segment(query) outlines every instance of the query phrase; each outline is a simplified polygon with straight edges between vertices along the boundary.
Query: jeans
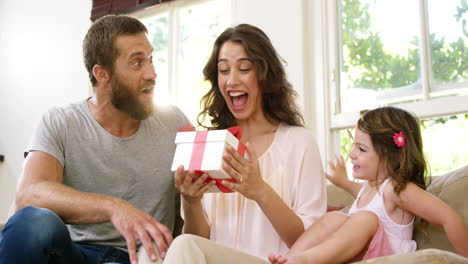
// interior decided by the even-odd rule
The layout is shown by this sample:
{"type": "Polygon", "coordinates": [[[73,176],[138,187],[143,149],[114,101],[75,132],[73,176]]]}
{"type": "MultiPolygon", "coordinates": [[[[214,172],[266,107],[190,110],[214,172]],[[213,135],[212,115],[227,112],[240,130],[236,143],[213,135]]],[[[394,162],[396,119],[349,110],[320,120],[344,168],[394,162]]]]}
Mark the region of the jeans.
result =
{"type": "Polygon", "coordinates": [[[121,250],[107,246],[99,246],[87,245],[73,242],[70,237],[67,227],[60,217],[53,212],[47,209],[29,206],[20,210],[8,220],[0,235],[0,263],[17,263],[26,264],[30,263],[45,264],[85,264],[120,263],[125,264],[130,263],[128,254],[121,250]]]}

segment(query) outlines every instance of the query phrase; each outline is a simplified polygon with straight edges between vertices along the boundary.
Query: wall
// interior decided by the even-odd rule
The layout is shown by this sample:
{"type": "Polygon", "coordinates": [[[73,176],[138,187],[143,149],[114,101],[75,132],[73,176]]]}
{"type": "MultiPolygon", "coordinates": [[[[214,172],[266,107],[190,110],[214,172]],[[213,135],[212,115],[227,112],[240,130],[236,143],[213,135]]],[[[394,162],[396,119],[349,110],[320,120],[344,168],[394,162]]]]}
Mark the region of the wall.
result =
{"type": "Polygon", "coordinates": [[[91,0],[83,1],[64,1],[60,0],[32,1],[0,0],[0,136],[0,154],[5,155],[5,161],[0,164],[0,221],[5,219],[10,205],[14,197],[16,182],[21,172],[23,159],[23,152],[29,141],[34,126],[40,118],[42,113],[52,106],[69,103],[86,97],[88,92],[87,74],[82,62],[81,51],[81,42],[90,23],[89,19],[91,6],[91,0]]]}
{"type": "MultiPolygon", "coordinates": [[[[286,62],[286,70],[289,80],[298,94],[297,102],[302,108],[306,126],[314,131],[317,139],[324,139],[327,132],[326,122],[328,118],[324,110],[328,100],[328,94],[324,93],[323,89],[316,89],[326,85],[327,77],[323,70],[326,60],[326,54],[323,48],[324,43],[323,21],[324,4],[327,0],[291,0],[287,1],[273,0],[232,0],[232,24],[249,23],[261,28],[268,35],[277,51],[286,62]]],[[[317,140],[318,145],[323,159],[328,156],[325,140],[317,140]]]]}
{"type": "Polygon", "coordinates": [[[263,0],[232,0],[232,24],[248,23],[256,26],[260,28],[268,35],[279,54],[287,62],[286,70],[290,81],[293,85],[300,96],[299,102],[303,107],[304,81],[304,66],[303,47],[304,43],[303,38],[303,20],[302,13],[303,5],[302,0],[279,1],[263,0]]]}
{"type": "MultiPolygon", "coordinates": [[[[0,221],[5,219],[10,204],[13,199],[16,182],[21,172],[23,153],[35,125],[43,112],[53,105],[67,104],[87,96],[88,87],[87,74],[82,64],[81,51],[81,43],[85,33],[90,24],[89,20],[91,1],[71,1],[49,0],[41,4],[31,1],[1,0],[0,5],[0,119],[0,153],[6,156],[5,162],[0,165],[0,221]]],[[[307,125],[315,130],[316,124],[324,120],[314,120],[314,104],[311,99],[316,97],[310,84],[314,85],[313,65],[307,65],[306,56],[309,56],[314,43],[313,29],[306,26],[312,21],[304,14],[321,1],[295,0],[286,1],[274,0],[232,0],[232,24],[250,23],[263,29],[269,36],[278,52],[287,62],[286,69],[289,79],[299,94],[298,102],[304,108],[307,125]]]]}

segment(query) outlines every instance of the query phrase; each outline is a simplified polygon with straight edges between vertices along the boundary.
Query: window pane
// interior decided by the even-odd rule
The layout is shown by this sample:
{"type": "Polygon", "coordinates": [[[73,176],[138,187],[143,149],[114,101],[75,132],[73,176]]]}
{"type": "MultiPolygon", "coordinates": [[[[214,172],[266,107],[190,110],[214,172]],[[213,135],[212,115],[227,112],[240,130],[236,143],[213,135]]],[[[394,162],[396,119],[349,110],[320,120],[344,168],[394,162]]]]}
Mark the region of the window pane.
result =
{"type": "MultiPolygon", "coordinates": [[[[352,176],[352,170],[353,166],[351,162],[351,160],[348,155],[352,148],[352,146],[354,142],[354,135],[355,129],[353,128],[348,128],[346,129],[342,129],[337,131],[338,134],[340,139],[340,155],[344,158],[347,170],[348,178],[350,179],[354,179],[352,176]]],[[[329,168],[326,169],[329,170],[329,168]]]]}
{"type": "Polygon", "coordinates": [[[169,69],[168,38],[168,18],[167,14],[157,16],[153,16],[147,19],[142,20],[142,21],[148,29],[148,37],[154,49],[153,56],[153,62],[157,75],[154,99],[156,103],[163,104],[171,101],[169,92],[169,69]]]}
{"type": "Polygon", "coordinates": [[[422,133],[426,158],[430,167],[432,175],[440,175],[468,164],[468,136],[468,114],[462,114],[453,116],[437,118],[423,121],[422,129],[422,133]]]}
{"type": "Polygon", "coordinates": [[[341,41],[342,45],[341,58],[340,90],[341,112],[359,111],[364,108],[373,108],[379,105],[395,102],[410,101],[421,98],[422,90],[420,81],[419,32],[419,11],[418,1],[396,0],[341,0],[341,41]]]}
{"type": "Polygon", "coordinates": [[[208,60],[216,37],[230,25],[230,16],[229,1],[212,1],[201,4],[187,7],[181,9],[179,14],[180,20],[180,24],[177,65],[177,104],[196,126],[196,118],[200,110],[200,99],[209,90],[209,83],[203,80],[203,68],[208,60]]]}
{"type": "Polygon", "coordinates": [[[468,88],[468,49],[466,45],[468,34],[468,10],[466,5],[466,1],[454,0],[447,0],[443,1],[437,0],[431,0],[428,4],[430,40],[433,78],[435,79],[433,91],[456,90],[462,88],[468,88]],[[465,7],[461,6],[464,1],[465,7]]]}

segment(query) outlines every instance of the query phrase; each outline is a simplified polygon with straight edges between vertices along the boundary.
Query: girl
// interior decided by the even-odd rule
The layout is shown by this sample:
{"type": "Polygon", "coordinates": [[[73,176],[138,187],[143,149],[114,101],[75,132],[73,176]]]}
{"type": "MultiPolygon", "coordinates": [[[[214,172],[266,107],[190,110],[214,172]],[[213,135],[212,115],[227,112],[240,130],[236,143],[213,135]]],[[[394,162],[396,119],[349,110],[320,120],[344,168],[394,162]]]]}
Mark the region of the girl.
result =
{"type": "Polygon", "coordinates": [[[364,111],[357,124],[355,131],[355,141],[349,155],[353,165],[353,177],[364,181],[363,184],[348,180],[344,161],[342,157],[336,159],[334,163],[330,163],[332,173],[326,175],[329,180],[357,197],[348,214],[335,211],[326,214],[299,237],[286,256],[270,255],[269,260],[273,263],[340,263],[372,258],[392,254],[406,253],[416,250],[416,242],[412,239],[413,223],[416,216],[442,227],[446,233],[450,242],[458,254],[468,257],[468,232],[461,217],[452,209],[436,197],[425,191],[426,163],[424,157],[419,122],[415,117],[406,111],[395,107],[383,107],[368,111],[364,111]]]}

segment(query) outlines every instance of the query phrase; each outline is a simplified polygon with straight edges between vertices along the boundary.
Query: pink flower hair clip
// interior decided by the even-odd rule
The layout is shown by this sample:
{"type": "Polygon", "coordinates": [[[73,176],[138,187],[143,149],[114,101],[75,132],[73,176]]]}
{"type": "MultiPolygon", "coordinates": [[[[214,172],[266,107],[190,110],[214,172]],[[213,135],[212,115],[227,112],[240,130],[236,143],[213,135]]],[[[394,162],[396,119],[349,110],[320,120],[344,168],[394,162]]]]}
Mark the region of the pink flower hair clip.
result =
{"type": "Polygon", "coordinates": [[[402,131],[398,133],[394,133],[393,140],[396,146],[400,148],[405,146],[406,144],[406,140],[405,136],[402,131]]]}

